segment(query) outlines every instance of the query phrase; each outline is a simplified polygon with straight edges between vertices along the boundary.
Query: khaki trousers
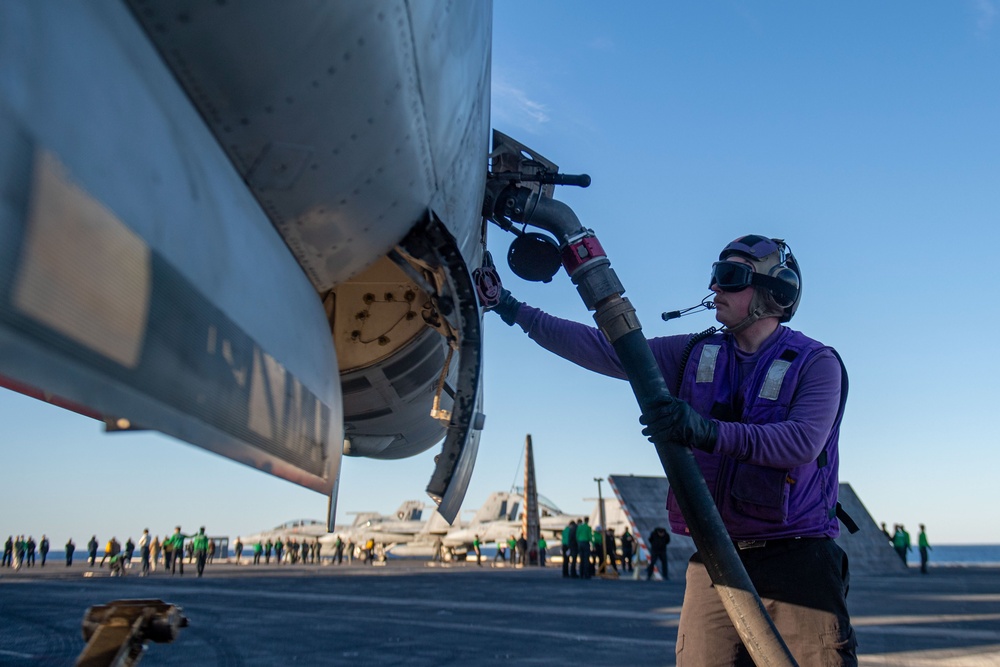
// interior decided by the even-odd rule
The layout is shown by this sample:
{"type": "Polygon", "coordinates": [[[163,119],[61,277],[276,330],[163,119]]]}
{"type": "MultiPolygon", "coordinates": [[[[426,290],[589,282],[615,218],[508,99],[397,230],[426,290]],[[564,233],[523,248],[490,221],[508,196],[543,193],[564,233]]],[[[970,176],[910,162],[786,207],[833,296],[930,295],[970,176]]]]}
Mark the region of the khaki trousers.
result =
{"type": "MultiPolygon", "coordinates": [[[[855,634],[851,626],[846,601],[849,579],[847,557],[832,539],[811,539],[773,540],[763,547],[738,552],[777,630],[801,667],[855,667],[857,663],[855,634]]],[[[699,556],[695,554],[687,566],[686,589],[679,623],[676,655],[677,667],[753,667],[753,662],[741,641],[699,556]]]]}

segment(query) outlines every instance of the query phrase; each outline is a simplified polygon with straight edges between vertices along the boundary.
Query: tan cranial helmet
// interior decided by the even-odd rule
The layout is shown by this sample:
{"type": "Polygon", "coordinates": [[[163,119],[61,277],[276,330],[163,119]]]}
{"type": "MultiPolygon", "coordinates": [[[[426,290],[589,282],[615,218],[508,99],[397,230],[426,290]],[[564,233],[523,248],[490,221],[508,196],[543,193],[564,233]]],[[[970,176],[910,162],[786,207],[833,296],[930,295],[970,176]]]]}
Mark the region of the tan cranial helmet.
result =
{"type": "Polygon", "coordinates": [[[779,317],[781,322],[789,322],[796,311],[800,300],[802,280],[799,265],[788,247],[782,239],[773,239],[758,235],[748,235],[736,239],[727,245],[720,254],[719,258],[721,262],[735,255],[752,263],[754,270],[749,283],[755,287],[755,295],[750,307],[752,313],[760,307],[760,317],[775,316],[779,317]]]}

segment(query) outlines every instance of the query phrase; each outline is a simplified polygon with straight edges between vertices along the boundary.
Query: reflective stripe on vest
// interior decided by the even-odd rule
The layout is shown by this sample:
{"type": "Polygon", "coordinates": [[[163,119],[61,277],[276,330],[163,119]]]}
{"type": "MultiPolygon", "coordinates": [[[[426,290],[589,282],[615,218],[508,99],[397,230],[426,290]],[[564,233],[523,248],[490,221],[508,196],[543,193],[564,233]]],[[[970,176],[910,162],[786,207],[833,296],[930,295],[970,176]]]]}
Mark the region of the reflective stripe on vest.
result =
{"type": "Polygon", "coordinates": [[[721,345],[705,345],[702,350],[699,360],[696,377],[696,383],[713,382],[718,355],[721,349],[721,345]]]}
{"type": "Polygon", "coordinates": [[[779,397],[783,380],[792,362],[780,358],[773,361],[768,371],[759,393],[759,397],[763,399],[775,400],[779,397]]]}

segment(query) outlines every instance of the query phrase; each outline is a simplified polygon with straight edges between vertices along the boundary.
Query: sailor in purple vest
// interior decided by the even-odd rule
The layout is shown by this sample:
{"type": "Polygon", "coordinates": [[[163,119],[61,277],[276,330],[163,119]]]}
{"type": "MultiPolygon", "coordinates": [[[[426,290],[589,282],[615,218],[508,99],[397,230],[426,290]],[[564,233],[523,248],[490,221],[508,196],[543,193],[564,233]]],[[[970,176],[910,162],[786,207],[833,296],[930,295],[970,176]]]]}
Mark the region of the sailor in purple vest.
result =
{"type": "MultiPolygon", "coordinates": [[[[840,425],[847,393],[847,374],[835,350],[783,325],[793,317],[801,298],[801,270],[784,241],[750,234],[728,244],[712,267],[710,285],[721,330],[649,339],[651,350],[675,399],[647,408],[641,420],[649,439],[690,445],[737,551],[776,626],[800,665],[857,665],[856,642],[846,603],[849,579],[847,557],[833,539],[839,535],[838,474],[840,425]]],[[[721,602],[699,554],[695,553],[688,565],[676,650],[677,666],[753,665],[721,602]]],[[[518,324],[537,344],[587,369],[616,378],[626,378],[615,352],[599,329],[554,317],[520,302],[504,289],[495,310],[508,325],[518,324]]],[[[676,535],[689,533],[672,492],[668,497],[670,528],[676,535]]]]}

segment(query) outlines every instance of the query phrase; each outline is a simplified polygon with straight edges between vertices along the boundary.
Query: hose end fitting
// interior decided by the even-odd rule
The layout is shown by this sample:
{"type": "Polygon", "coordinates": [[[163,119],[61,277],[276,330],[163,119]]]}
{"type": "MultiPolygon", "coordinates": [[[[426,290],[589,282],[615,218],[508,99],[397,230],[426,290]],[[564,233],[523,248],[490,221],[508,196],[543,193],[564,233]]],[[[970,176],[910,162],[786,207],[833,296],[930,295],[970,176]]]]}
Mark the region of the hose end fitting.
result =
{"type": "Polygon", "coordinates": [[[627,298],[618,297],[606,300],[594,315],[595,323],[612,345],[623,336],[637,330],[641,330],[641,324],[638,319],[635,309],[627,298]]]}

